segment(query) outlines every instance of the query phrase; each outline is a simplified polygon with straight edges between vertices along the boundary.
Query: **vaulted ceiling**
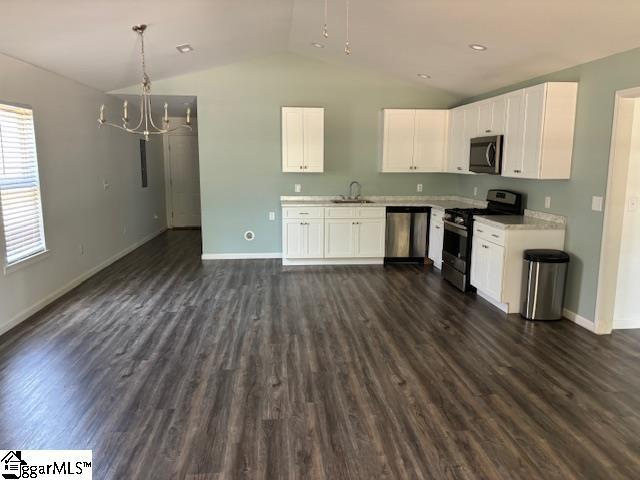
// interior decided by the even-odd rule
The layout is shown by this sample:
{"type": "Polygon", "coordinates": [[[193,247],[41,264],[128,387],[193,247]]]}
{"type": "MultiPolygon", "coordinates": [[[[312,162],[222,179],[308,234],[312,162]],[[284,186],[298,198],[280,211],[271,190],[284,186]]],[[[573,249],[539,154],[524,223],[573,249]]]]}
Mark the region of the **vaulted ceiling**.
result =
{"type": "Polygon", "coordinates": [[[640,0],[618,0],[611,2],[600,0],[350,0],[352,56],[345,56],[343,52],[346,31],[345,0],[328,0],[328,40],[321,35],[325,0],[1,0],[0,5],[0,52],[20,59],[105,91],[110,91],[139,82],[139,56],[136,35],[129,29],[134,23],[150,24],[146,39],[147,59],[152,78],[164,78],[265,55],[287,51],[342,65],[355,65],[463,95],[474,95],[546,73],[640,46],[640,0]],[[196,49],[190,54],[178,54],[175,45],[190,43],[196,49]],[[467,47],[471,42],[486,45],[489,49],[479,53],[467,47]],[[326,48],[312,47],[312,42],[322,42],[326,48]],[[419,79],[417,73],[429,74],[431,79],[419,79]]]}

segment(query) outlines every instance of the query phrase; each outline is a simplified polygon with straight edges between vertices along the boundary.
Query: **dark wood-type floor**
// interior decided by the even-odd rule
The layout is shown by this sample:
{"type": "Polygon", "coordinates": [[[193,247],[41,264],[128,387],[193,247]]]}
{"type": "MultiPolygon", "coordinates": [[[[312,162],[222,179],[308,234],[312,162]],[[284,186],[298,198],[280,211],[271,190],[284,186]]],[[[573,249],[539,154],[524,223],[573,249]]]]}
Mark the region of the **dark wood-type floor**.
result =
{"type": "Polygon", "coordinates": [[[640,333],[636,331],[598,337],[568,322],[535,324],[504,316],[475,296],[464,296],[427,269],[415,266],[282,268],[278,260],[200,262],[199,231],[175,231],[160,236],[96,276],[24,324],[0,338],[0,448],[93,449],[94,478],[101,479],[404,479],[476,478],[495,479],[601,479],[640,478],[640,333]]]}

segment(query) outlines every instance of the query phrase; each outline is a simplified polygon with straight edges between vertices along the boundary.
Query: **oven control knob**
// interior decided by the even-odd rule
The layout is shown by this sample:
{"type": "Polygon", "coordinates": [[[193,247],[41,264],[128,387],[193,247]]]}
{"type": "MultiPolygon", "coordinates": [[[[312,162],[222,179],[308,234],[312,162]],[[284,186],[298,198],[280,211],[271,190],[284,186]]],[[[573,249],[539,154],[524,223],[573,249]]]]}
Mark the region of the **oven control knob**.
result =
{"type": "Polygon", "coordinates": [[[455,223],[460,224],[464,224],[464,219],[461,217],[459,217],[455,219],[455,223]]]}

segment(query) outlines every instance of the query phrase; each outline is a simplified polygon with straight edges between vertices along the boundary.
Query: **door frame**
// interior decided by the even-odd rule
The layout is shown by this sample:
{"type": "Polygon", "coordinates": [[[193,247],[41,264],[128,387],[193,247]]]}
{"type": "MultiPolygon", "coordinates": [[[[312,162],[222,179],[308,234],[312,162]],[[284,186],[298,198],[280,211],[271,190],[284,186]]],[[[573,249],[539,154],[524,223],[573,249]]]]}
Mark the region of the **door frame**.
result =
{"type": "Polygon", "coordinates": [[[616,208],[622,197],[622,202],[626,205],[627,171],[622,169],[622,160],[628,159],[633,119],[634,100],[640,100],[640,87],[616,91],[608,170],[608,176],[605,197],[603,228],[601,243],[594,325],[595,334],[611,334],[613,327],[613,320],[620,256],[621,240],[620,235],[622,230],[625,209],[620,210],[616,208]]]}
{"type": "MultiPolygon", "coordinates": [[[[171,179],[171,168],[170,161],[171,161],[169,145],[170,137],[175,136],[189,136],[198,137],[197,123],[197,119],[192,119],[192,130],[182,129],[163,135],[163,145],[165,188],[165,206],[167,222],[167,227],[170,229],[174,228],[173,219],[173,195],[171,179]]],[[[200,158],[199,151],[199,140],[198,143],[198,163],[200,158]]],[[[201,187],[199,181],[199,194],[201,198],[201,187]]],[[[180,123],[181,119],[180,119],[171,123],[180,123]]],[[[201,199],[201,206],[202,204],[202,197],[201,199]]],[[[200,171],[200,164],[199,167],[199,173],[200,171]]]]}

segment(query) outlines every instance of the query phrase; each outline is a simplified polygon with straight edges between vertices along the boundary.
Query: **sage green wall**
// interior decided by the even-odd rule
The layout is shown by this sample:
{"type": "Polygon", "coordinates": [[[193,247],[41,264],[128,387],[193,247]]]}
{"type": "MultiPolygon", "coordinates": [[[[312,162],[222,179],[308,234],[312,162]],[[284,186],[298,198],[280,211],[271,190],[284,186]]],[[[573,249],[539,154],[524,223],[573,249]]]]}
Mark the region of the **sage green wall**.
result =
{"type": "Polygon", "coordinates": [[[571,255],[565,302],[567,308],[590,320],[594,320],[603,220],[603,213],[591,211],[591,199],[593,195],[604,196],[606,191],[615,94],[617,90],[640,86],[640,48],[540,77],[462,102],[466,103],[547,81],[579,81],[571,180],[565,181],[548,181],[520,180],[491,176],[459,176],[458,181],[459,194],[472,197],[474,185],[479,187],[478,197],[484,197],[488,188],[506,188],[527,193],[527,206],[531,209],[561,214],[568,217],[566,248],[571,255]],[[552,198],[551,209],[544,209],[544,199],[547,195],[552,198]]]}
{"type": "Polygon", "coordinates": [[[375,75],[368,71],[350,67],[337,67],[291,54],[283,54],[154,82],[153,90],[156,95],[197,95],[203,232],[203,249],[205,253],[264,253],[281,251],[280,195],[294,195],[294,183],[302,183],[303,195],[343,194],[351,180],[361,181],[364,194],[416,194],[416,183],[423,183],[425,194],[451,193],[457,187],[457,179],[451,174],[378,174],[379,113],[383,107],[448,108],[461,99],[443,91],[375,75]],[[321,174],[281,173],[281,106],[325,106],[325,172],[321,174]],[[248,228],[256,232],[254,242],[244,241],[243,234],[248,228]],[[276,221],[268,221],[268,211],[276,211],[276,221]]]}

